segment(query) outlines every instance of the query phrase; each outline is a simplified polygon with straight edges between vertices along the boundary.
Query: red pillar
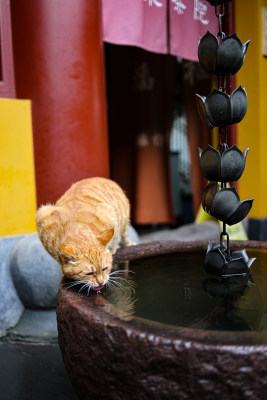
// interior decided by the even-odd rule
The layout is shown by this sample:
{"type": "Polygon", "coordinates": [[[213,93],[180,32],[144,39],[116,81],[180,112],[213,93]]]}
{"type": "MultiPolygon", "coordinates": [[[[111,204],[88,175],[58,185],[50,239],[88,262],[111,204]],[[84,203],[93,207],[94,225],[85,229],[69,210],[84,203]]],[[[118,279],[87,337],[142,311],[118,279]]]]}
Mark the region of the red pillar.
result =
{"type": "Polygon", "coordinates": [[[38,205],[49,202],[55,202],[73,182],[91,176],[109,176],[106,106],[103,53],[103,46],[101,38],[101,19],[100,0],[12,0],[11,9],[17,98],[32,99],[32,106],[36,183],[38,205]]]}

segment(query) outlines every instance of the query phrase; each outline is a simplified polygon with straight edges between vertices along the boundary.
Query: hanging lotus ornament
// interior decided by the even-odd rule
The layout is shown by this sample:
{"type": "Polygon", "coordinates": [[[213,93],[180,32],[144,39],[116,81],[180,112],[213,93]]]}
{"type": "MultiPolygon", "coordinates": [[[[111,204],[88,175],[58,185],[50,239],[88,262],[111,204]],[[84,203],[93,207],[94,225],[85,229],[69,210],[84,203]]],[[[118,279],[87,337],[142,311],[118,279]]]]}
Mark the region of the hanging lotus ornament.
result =
{"type": "Polygon", "coordinates": [[[245,167],[248,148],[243,152],[235,145],[230,148],[226,149],[222,154],[216,149],[209,145],[203,150],[199,148],[200,164],[202,172],[206,178],[210,181],[225,182],[234,182],[238,180],[242,175],[245,167]]]}
{"type": "Polygon", "coordinates": [[[247,109],[247,95],[245,89],[240,86],[234,90],[231,95],[219,90],[215,89],[210,93],[207,97],[196,94],[197,98],[197,106],[199,114],[202,120],[211,128],[216,127],[223,127],[227,125],[235,124],[241,121],[244,117],[246,113],[247,109]]]}
{"type": "Polygon", "coordinates": [[[216,244],[214,245],[210,242],[207,250],[205,262],[205,266],[206,272],[219,276],[226,277],[234,276],[247,275],[251,266],[255,259],[256,258],[249,258],[245,250],[231,252],[230,257],[228,253],[226,245],[216,244]]]}
{"type": "Polygon", "coordinates": [[[242,44],[242,43],[235,33],[229,36],[224,37],[219,43],[218,37],[213,35],[209,30],[204,36],[200,38],[198,49],[198,56],[200,64],[206,72],[213,74],[220,75],[231,75],[237,73],[243,64],[249,42],[249,40],[242,44]]]}
{"type": "Polygon", "coordinates": [[[203,193],[202,198],[202,205],[204,210],[212,216],[228,225],[232,225],[236,224],[240,222],[246,217],[250,210],[254,199],[250,199],[240,202],[240,198],[235,188],[224,188],[219,190],[219,185],[215,182],[211,182],[206,188],[203,193]]]}
{"type": "MultiPolygon", "coordinates": [[[[226,93],[227,89],[227,76],[237,73],[243,64],[248,46],[250,41],[242,43],[235,33],[228,36],[222,31],[222,18],[225,14],[225,3],[232,0],[206,0],[215,7],[215,14],[218,18],[218,32],[216,36],[209,31],[199,40],[198,55],[200,64],[208,74],[218,75],[218,89],[214,89],[207,97],[196,94],[197,106],[200,117],[210,128],[219,127],[219,145],[217,149],[209,145],[203,150],[199,148],[199,153],[201,169],[204,175],[210,182],[204,191],[202,197],[202,205],[205,211],[218,220],[222,221],[223,225],[219,243],[214,245],[210,243],[207,252],[205,262],[205,268],[207,272],[222,277],[241,276],[247,276],[251,265],[254,259],[249,260],[245,250],[230,252],[230,237],[227,231],[227,225],[233,225],[242,221],[249,213],[254,199],[250,199],[240,202],[240,198],[235,188],[227,188],[227,183],[237,181],[242,175],[245,167],[248,148],[243,152],[235,145],[229,148],[228,145],[227,126],[239,123],[245,116],[247,109],[247,95],[245,89],[240,86],[230,94],[226,93]],[[221,133],[224,128],[224,137],[221,133]],[[221,182],[221,190],[218,183],[221,182]]],[[[208,290],[214,291],[218,290],[219,295],[228,293],[228,287],[218,285],[213,283],[207,285],[208,290]]]]}

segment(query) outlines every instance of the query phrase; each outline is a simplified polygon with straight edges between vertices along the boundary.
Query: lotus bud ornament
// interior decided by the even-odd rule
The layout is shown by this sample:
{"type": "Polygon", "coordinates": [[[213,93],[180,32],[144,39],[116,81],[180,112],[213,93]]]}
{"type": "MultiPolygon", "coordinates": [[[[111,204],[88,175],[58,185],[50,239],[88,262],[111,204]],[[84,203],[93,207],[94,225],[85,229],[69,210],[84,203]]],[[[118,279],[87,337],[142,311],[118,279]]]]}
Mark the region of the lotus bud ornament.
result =
{"type": "MultiPolygon", "coordinates": [[[[235,182],[241,178],[245,168],[248,148],[242,152],[235,144],[230,149],[227,132],[227,126],[239,123],[246,114],[248,103],[246,90],[239,85],[231,94],[227,94],[227,79],[238,72],[243,65],[250,40],[242,44],[236,33],[226,36],[222,29],[223,25],[222,19],[225,14],[225,4],[232,0],[207,0],[215,9],[215,14],[218,19],[218,32],[215,36],[209,31],[199,39],[198,52],[199,63],[208,74],[217,75],[218,87],[206,96],[196,95],[197,109],[202,121],[211,128],[218,127],[218,134],[219,144],[217,149],[209,145],[203,150],[199,148],[200,165],[203,175],[210,181],[202,195],[202,208],[209,214],[223,223],[219,244],[209,244],[205,260],[205,268],[207,272],[222,277],[227,277],[228,282],[232,276],[249,276],[249,269],[254,259],[249,259],[245,250],[230,252],[230,237],[227,231],[227,225],[231,226],[239,223],[247,216],[252,206],[254,199],[241,200],[235,188],[226,187],[228,182],[235,182]]],[[[206,282],[206,292],[225,297],[229,291],[225,284],[219,285],[210,280],[206,282]]],[[[239,293],[240,285],[234,287],[234,294],[239,293]]],[[[244,291],[245,285],[241,285],[244,291]]]]}
{"type": "Polygon", "coordinates": [[[216,149],[209,145],[203,150],[199,148],[200,165],[202,172],[206,178],[210,181],[214,181],[226,183],[227,182],[234,182],[238,180],[242,175],[245,167],[246,162],[246,158],[249,148],[246,148],[244,152],[243,152],[235,145],[225,150],[222,154],[216,149]]]}
{"type": "Polygon", "coordinates": [[[210,93],[207,97],[196,94],[197,98],[197,106],[199,114],[202,120],[211,128],[216,127],[223,127],[227,125],[235,124],[241,121],[244,117],[246,113],[247,109],[247,95],[245,89],[240,86],[234,90],[231,95],[219,90],[215,89],[210,93]]]}
{"type": "Polygon", "coordinates": [[[213,244],[209,242],[205,260],[205,266],[206,272],[211,273],[214,275],[225,277],[234,276],[238,276],[247,275],[251,266],[255,259],[256,258],[249,258],[245,250],[231,252],[230,259],[227,254],[227,249],[224,243],[222,248],[220,244],[213,244]]]}
{"type": "Polygon", "coordinates": [[[235,188],[224,188],[219,190],[219,185],[215,182],[211,182],[206,188],[203,193],[202,198],[202,204],[203,208],[206,212],[212,216],[228,225],[232,225],[236,224],[240,222],[246,217],[250,210],[254,199],[250,199],[240,202],[240,198],[235,188]]]}
{"type": "Polygon", "coordinates": [[[219,42],[217,37],[208,31],[204,36],[200,38],[198,49],[198,56],[200,64],[206,72],[213,74],[220,75],[232,75],[238,72],[243,64],[245,57],[248,45],[250,41],[246,41],[243,45],[242,43],[235,33],[229,36],[226,36],[219,42]]]}

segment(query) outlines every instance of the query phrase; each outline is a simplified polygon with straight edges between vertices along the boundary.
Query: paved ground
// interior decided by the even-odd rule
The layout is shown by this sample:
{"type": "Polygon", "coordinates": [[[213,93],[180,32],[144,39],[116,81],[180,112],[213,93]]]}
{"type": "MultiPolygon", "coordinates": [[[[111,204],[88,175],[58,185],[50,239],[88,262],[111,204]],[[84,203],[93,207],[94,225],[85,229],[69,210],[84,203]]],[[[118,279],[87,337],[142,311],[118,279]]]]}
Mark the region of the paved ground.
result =
{"type": "Polygon", "coordinates": [[[69,380],[62,361],[58,344],[31,344],[19,342],[12,343],[10,342],[0,342],[0,400],[77,400],[75,393],[69,380]]]}
{"type": "Polygon", "coordinates": [[[140,232],[139,240],[141,244],[142,243],[158,240],[178,240],[182,241],[213,240],[219,240],[220,236],[220,229],[219,224],[213,221],[207,221],[200,224],[189,224],[173,229],[168,228],[162,229],[156,229],[154,232],[150,230],[150,232],[140,232]]]}
{"type": "Polygon", "coordinates": [[[60,350],[57,341],[56,310],[25,310],[25,311],[18,325],[10,331],[7,337],[3,338],[0,342],[0,400],[77,400],[63,363],[60,350]]]}

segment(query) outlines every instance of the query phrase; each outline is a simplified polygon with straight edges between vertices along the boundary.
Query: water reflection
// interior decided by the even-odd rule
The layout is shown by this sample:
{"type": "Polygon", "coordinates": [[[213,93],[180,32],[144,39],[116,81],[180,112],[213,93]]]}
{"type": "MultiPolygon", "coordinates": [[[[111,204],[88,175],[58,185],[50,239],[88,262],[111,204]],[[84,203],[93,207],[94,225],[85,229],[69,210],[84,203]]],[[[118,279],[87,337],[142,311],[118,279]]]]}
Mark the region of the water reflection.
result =
{"type": "Polygon", "coordinates": [[[267,255],[265,251],[248,250],[249,257],[257,258],[251,269],[251,275],[224,279],[212,277],[205,272],[204,265],[205,254],[175,254],[153,257],[131,262],[129,266],[118,265],[116,270],[125,270],[123,276],[126,280],[114,290],[104,290],[103,295],[107,300],[126,313],[166,324],[209,330],[231,330],[238,331],[267,330],[267,255]],[[134,272],[130,274],[129,269],[134,272]]]}
{"type": "Polygon", "coordinates": [[[210,278],[206,279],[203,283],[203,287],[206,293],[213,297],[222,298],[222,310],[212,316],[213,321],[216,326],[220,329],[229,330],[252,330],[249,323],[240,315],[238,308],[238,303],[240,299],[245,293],[248,288],[249,283],[255,284],[250,274],[249,276],[247,276],[225,279],[220,279],[210,278]]]}
{"type": "Polygon", "coordinates": [[[129,315],[135,314],[135,308],[134,306],[137,299],[135,295],[136,282],[134,280],[132,275],[136,273],[129,269],[129,262],[113,265],[113,271],[111,274],[110,281],[111,285],[104,289],[103,294],[106,299],[120,310],[125,313],[129,315]]]}

